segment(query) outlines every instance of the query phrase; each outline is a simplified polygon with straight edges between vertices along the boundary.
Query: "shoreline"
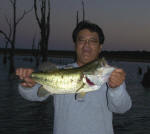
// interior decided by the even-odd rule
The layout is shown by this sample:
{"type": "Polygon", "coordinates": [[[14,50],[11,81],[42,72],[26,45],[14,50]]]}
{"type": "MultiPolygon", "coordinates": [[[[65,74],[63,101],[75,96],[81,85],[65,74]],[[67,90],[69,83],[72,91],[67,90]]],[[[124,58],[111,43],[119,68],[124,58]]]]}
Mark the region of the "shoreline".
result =
{"type": "MultiPolygon", "coordinates": [[[[134,62],[143,62],[150,63],[150,52],[144,51],[102,51],[100,55],[100,57],[104,57],[109,60],[121,61],[134,62]]],[[[48,57],[65,58],[71,58],[75,59],[76,55],[75,51],[70,51],[54,50],[49,50],[48,53],[48,57]]],[[[15,49],[15,51],[14,52],[16,56],[34,56],[37,52],[37,50],[25,49],[15,49]]],[[[7,53],[7,55],[10,53],[11,49],[8,49],[0,48],[0,55],[4,55],[4,53],[7,53]]]]}

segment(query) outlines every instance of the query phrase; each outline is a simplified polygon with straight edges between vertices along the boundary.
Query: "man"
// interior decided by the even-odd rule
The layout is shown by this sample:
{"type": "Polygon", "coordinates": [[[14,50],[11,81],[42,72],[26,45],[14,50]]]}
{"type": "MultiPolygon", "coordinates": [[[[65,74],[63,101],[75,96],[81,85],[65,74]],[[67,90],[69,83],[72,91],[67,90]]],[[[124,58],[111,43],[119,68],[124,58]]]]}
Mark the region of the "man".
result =
{"type": "MultiPolygon", "coordinates": [[[[112,117],[112,112],[119,113],[123,113],[130,109],[131,105],[131,101],[130,97],[127,92],[125,86],[125,72],[121,69],[117,67],[112,73],[107,84],[102,85],[102,86],[99,90],[87,93],[82,100],[75,99],[75,94],[54,95],[54,134],[113,134],[112,117]]],[[[77,56],[76,63],[71,64],[72,67],[76,67],[85,65],[85,64],[98,58],[102,48],[102,44],[104,43],[104,36],[103,32],[101,28],[95,24],[86,21],[79,23],[73,32],[73,40],[75,44],[75,48],[77,56]]],[[[38,98],[37,93],[39,85],[37,85],[34,81],[29,78],[30,74],[35,70],[31,69],[20,68],[16,70],[16,75],[25,81],[19,87],[19,91],[22,96],[27,99],[33,101],[41,101],[46,99],[49,96],[47,95],[38,98]]]]}

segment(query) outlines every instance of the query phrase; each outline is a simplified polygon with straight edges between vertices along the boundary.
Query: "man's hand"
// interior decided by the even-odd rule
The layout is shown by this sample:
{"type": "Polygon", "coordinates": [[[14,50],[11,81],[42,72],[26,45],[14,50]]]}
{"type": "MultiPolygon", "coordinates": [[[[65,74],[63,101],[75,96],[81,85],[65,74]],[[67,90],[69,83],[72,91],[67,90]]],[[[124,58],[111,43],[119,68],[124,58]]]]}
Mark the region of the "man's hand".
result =
{"type": "Polygon", "coordinates": [[[118,68],[114,70],[110,76],[108,83],[109,87],[111,88],[115,88],[121,85],[125,79],[126,74],[122,69],[118,68]]]}
{"type": "Polygon", "coordinates": [[[24,81],[21,83],[22,86],[27,87],[32,87],[36,84],[35,83],[30,77],[31,73],[35,71],[34,70],[30,68],[20,68],[16,69],[16,75],[22,80],[24,81]]]}

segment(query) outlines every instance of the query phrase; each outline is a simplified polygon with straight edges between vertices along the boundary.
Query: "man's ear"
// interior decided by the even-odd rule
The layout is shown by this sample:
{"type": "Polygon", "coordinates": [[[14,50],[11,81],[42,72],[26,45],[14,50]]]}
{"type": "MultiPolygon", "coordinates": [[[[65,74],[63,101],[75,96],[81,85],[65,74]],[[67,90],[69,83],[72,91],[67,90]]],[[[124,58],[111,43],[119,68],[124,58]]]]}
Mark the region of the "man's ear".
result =
{"type": "Polygon", "coordinates": [[[102,45],[100,44],[99,54],[102,50],[102,45]]]}
{"type": "Polygon", "coordinates": [[[100,46],[102,50],[102,45],[100,45],[100,46]]]}

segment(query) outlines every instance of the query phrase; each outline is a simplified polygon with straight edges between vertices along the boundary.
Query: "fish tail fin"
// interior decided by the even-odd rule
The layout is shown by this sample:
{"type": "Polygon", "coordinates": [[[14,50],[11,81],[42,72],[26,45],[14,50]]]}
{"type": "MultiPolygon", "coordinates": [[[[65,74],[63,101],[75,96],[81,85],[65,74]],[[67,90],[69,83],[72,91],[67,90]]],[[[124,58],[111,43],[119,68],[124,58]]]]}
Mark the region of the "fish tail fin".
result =
{"type": "Polygon", "coordinates": [[[42,97],[47,96],[52,94],[46,90],[45,89],[42,85],[38,90],[37,95],[37,96],[42,97]]]}

